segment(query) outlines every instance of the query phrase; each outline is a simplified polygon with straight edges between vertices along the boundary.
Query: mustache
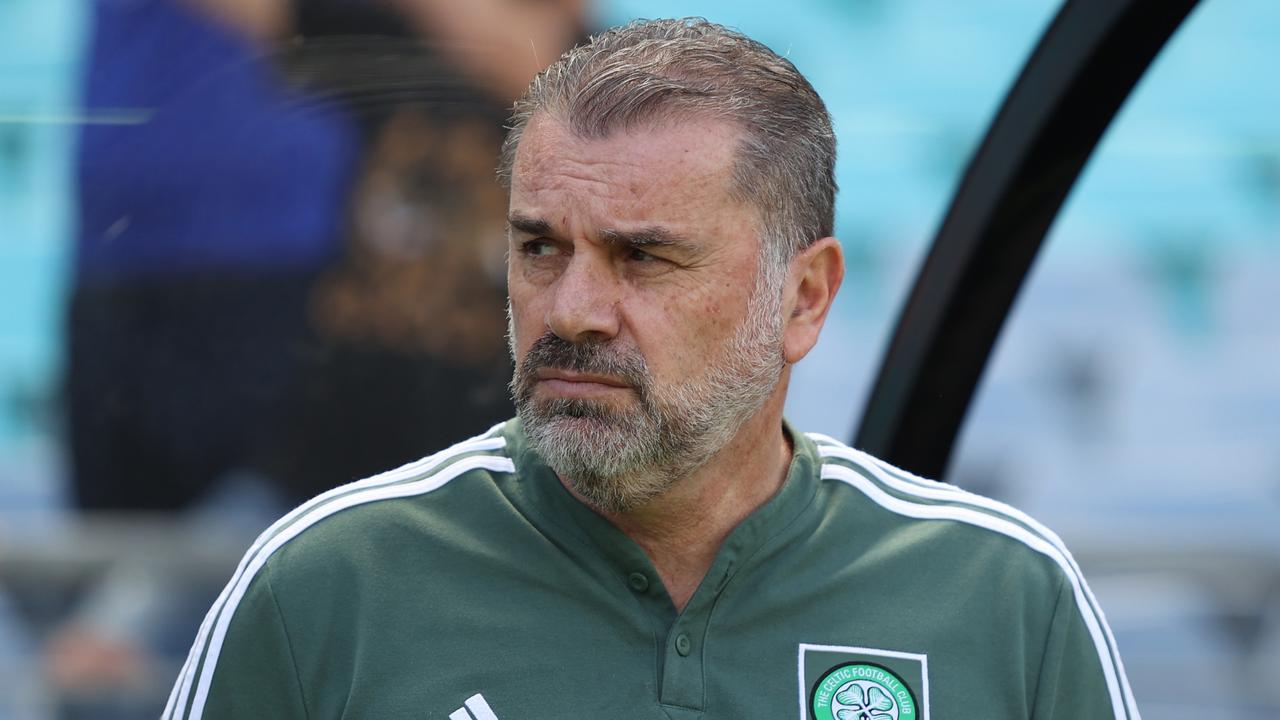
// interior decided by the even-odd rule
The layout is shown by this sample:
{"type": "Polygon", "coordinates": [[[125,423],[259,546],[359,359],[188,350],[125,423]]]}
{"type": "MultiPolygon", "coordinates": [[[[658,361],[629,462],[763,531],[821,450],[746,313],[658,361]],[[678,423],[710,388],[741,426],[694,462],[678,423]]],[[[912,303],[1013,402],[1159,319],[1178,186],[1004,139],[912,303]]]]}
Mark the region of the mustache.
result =
{"type": "Polygon", "coordinates": [[[639,352],[611,342],[572,343],[548,332],[535,341],[520,364],[515,377],[514,390],[517,397],[526,397],[531,394],[535,373],[542,368],[606,375],[623,380],[632,387],[640,398],[645,398],[650,384],[650,376],[645,361],[639,352]]]}

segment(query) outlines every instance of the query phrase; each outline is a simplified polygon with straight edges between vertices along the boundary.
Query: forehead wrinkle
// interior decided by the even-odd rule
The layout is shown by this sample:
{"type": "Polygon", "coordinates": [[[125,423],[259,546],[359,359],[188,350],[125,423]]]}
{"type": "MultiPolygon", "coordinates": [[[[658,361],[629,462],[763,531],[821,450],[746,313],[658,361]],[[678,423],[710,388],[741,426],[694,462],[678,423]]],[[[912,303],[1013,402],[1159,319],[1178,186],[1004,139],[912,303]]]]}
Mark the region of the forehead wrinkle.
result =
{"type": "Polygon", "coordinates": [[[544,116],[533,119],[517,150],[509,202],[510,220],[518,216],[545,221],[545,226],[524,226],[540,235],[563,237],[573,234],[596,245],[667,247],[699,258],[712,249],[702,240],[712,240],[722,227],[704,228],[700,219],[716,215],[725,203],[736,207],[735,216],[756,225],[758,209],[734,193],[733,167],[739,153],[740,129],[710,117],[689,128],[667,122],[628,130],[620,128],[602,138],[583,138],[558,119],[544,116]]]}
{"type": "Polygon", "coordinates": [[[530,185],[539,189],[552,189],[563,188],[566,182],[580,183],[608,188],[620,174],[636,171],[638,164],[633,159],[600,151],[599,142],[583,143],[581,138],[567,137],[544,138],[536,132],[529,142],[529,148],[521,147],[513,174],[513,190],[519,180],[521,185],[530,185]]]}
{"type": "MultiPolygon", "coordinates": [[[[632,174],[650,172],[669,174],[678,170],[710,187],[718,186],[732,197],[734,184],[733,169],[739,154],[736,140],[725,162],[706,165],[672,154],[666,149],[640,147],[619,153],[608,144],[618,142],[628,143],[654,133],[663,134],[683,127],[677,122],[646,123],[637,128],[621,128],[600,136],[582,135],[557,119],[537,117],[531,124],[517,152],[515,165],[523,173],[513,173],[513,186],[516,174],[523,174],[526,181],[553,188],[567,180],[592,185],[614,186],[635,195],[646,194],[652,186],[618,180],[632,174]]],[[[702,118],[703,122],[726,124],[713,118],[702,118]]],[[[729,124],[729,132],[740,132],[734,124],[729,124]]]]}

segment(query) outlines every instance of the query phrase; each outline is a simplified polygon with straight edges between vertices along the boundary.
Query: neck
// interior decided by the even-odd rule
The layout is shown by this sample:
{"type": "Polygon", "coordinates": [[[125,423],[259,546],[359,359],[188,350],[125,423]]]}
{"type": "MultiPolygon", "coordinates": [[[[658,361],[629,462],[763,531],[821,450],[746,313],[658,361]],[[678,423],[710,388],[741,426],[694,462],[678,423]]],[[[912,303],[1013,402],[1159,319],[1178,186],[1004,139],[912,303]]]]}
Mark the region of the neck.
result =
{"type": "Polygon", "coordinates": [[[774,395],[718,453],[663,494],[641,507],[622,513],[600,512],[641,547],[651,560],[678,611],[683,609],[710,568],[723,541],[737,525],[776,494],[785,480],[792,453],[791,444],[782,429],[782,403],[785,392],[774,395]]]}

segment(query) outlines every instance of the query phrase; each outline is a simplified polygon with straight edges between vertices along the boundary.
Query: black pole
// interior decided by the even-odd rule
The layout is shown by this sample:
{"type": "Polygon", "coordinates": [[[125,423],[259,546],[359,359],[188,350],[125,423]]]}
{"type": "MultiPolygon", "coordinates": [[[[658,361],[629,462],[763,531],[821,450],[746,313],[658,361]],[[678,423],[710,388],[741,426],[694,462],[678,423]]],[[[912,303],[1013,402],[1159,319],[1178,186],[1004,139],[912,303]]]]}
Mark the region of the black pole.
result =
{"type": "Polygon", "coordinates": [[[942,477],[965,414],[1005,318],[1058,211],[1103,134],[1141,76],[1199,0],[1068,0],[1053,20],[1027,62],[965,172],[949,210],[902,311],[853,442],[859,447],[925,477],[942,477]]]}

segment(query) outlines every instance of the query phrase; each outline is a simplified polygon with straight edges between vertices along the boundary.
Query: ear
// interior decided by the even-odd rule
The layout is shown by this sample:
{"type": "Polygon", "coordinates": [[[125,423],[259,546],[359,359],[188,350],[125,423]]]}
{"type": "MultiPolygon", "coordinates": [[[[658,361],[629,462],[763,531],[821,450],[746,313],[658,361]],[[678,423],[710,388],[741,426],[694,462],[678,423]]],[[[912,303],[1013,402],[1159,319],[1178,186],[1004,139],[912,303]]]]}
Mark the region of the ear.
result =
{"type": "Polygon", "coordinates": [[[844,276],[844,263],[841,245],[835,237],[826,237],[816,241],[796,256],[791,262],[784,301],[786,316],[783,353],[786,363],[795,363],[808,354],[815,344],[844,276]]]}

